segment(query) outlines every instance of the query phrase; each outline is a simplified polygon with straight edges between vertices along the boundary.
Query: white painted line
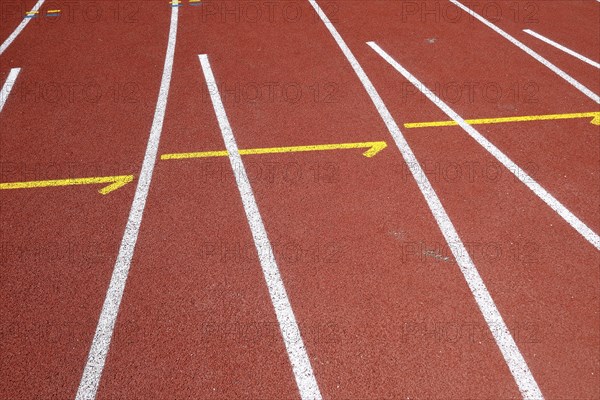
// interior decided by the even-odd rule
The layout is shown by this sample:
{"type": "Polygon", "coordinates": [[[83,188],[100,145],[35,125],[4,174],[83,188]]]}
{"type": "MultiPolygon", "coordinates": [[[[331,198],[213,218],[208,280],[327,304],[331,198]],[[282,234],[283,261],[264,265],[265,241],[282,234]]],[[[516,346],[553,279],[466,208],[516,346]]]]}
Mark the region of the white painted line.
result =
{"type": "MultiPolygon", "coordinates": [[[[0,46],[0,56],[5,51],[21,32],[26,26],[29,22],[31,18],[24,18],[21,22],[8,38],[0,46]]],[[[38,11],[43,4],[45,0],[38,0],[37,2],[31,10],[32,11],[38,11]]]]}
{"type": "Polygon", "coordinates": [[[555,47],[572,56],[577,58],[582,61],[596,68],[600,69],[600,63],[594,61],[560,44],[529,29],[524,29],[523,31],[533,36],[542,41],[555,47]]]}
{"type": "Polygon", "coordinates": [[[179,8],[173,7],[171,13],[170,29],[164,66],[156,108],[144,158],[130,212],[111,279],[85,367],[76,396],[77,400],[91,400],[95,398],[108,352],[133,255],[149,190],[157,155],[167,103],[173,67],[173,63],[176,41],[179,8]]]}
{"type": "Polygon", "coordinates": [[[1,112],[7,100],[9,95],[11,92],[15,82],[20,72],[20,68],[12,68],[9,73],[3,86],[0,92],[0,112],[1,112]]]}
{"type": "Polygon", "coordinates": [[[318,400],[322,399],[320,391],[307,353],[301,336],[300,331],[281,277],[266,230],[263,223],[252,189],[218,90],[216,82],[207,55],[199,55],[200,61],[214,108],[236,180],[262,269],[265,278],[284,342],[302,400],[318,400]]]}
{"type": "Polygon", "coordinates": [[[476,130],[473,126],[469,124],[453,110],[409,72],[404,68],[374,42],[370,42],[367,44],[424,94],[446,114],[459,125],[476,141],[511,172],[543,201],[556,212],[591,244],[600,251],[600,237],[556,199],[522,169],[500,150],[476,130]]]}
{"type": "Polygon", "coordinates": [[[551,70],[569,83],[598,104],[600,104],[600,97],[589,89],[552,63],[530,48],[500,28],[490,22],[456,0],[448,0],[483,23],[521,49],[551,70]]]}
{"type": "Polygon", "coordinates": [[[407,142],[383,101],[356,58],[315,0],[309,1],[331,34],[346,57],[369,95],[395,142],[410,170],[458,264],[460,269],[505,360],[522,394],[525,399],[543,399],[541,392],[503,319],[456,230],[432,186],[407,142]]]}

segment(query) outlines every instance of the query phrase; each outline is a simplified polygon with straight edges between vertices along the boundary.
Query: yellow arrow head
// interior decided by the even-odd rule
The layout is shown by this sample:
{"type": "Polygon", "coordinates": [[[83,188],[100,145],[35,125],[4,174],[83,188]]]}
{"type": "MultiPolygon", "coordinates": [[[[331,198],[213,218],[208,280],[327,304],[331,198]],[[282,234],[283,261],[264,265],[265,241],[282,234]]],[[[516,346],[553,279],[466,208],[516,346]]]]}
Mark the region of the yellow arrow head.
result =
{"type": "Polygon", "coordinates": [[[595,112],[597,113],[593,113],[594,118],[592,119],[591,124],[593,124],[599,126],[600,126],[600,112],[595,112]]]}
{"type": "Polygon", "coordinates": [[[111,177],[113,181],[113,183],[108,186],[99,189],[99,193],[105,195],[122,187],[133,181],[133,175],[129,175],[125,176],[119,176],[111,177]]]}
{"type": "Polygon", "coordinates": [[[364,156],[370,158],[374,157],[374,156],[387,147],[387,143],[383,141],[379,142],[375,142],[367,143],[371,145],[371,147],[367,151],[363,153],[364,156]]]}

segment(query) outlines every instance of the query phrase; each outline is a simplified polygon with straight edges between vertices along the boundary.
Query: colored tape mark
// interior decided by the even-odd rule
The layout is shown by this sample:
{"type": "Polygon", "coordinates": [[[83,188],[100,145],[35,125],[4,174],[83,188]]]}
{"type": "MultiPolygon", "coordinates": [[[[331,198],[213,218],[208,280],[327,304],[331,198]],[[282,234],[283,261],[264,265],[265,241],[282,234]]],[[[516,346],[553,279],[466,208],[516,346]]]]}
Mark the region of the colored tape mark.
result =
{"type": "MultiPolygon", "coordinates": [[[[248,155],[269,154],[299,152],[322,151],[349,149],[368,149],[362,155],[369,158],[374,156],[387,147],[386,141],[379,142],[369,142],[353,143],[333,144],[283,147],[266,148],[244,149],[239,150],[239,155],[248,155]]],[[[161,160],[186,159],[195,158],[224,157],[228,156],[227,150],[221,151],[213,151],[201,152],[181,153],[165,154],[161,155],[161,160]]]]}
{"type": "MultiPolygon", "coordinates": [[[[579,119],[577,118],[591,118],[593,119],[589,122],[594,125],[600,125],[600,112],[588,112],[584,113],[555,114],[545,115],[524,116],[512,117],[493,118],[479,119],[473,119],[465,120],[465,122],[471,125],[484,124],[491,124],[515,122],[537,121],[546,120],[579,119]]],[[[445,126],[456,126],[459,124],[455,121],[437,121],[433,122],[409,123],[404,124],[404,127],[409,128],[440,127],[445,126]]]]}
{"type": "Polygon", "coordinates": [[[122,187],[133,181],[134,175],[126,175],[124,176],[94,177],[92,178],[76,178],[53,180],[34,181],[7,183],[0,183],[0,190],[23,189],[53,187],[70,186],[79,185],[110,184],[100,189],[99,188],[99,193],[105,195],[122,187]]]}

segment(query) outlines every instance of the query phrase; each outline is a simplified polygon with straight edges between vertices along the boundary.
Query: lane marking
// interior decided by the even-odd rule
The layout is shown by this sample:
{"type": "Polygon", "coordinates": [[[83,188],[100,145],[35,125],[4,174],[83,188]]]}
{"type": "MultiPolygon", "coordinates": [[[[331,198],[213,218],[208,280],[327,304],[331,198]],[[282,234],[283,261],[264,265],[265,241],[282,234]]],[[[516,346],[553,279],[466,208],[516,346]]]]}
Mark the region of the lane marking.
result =
{"type": "MultiPolygon", "coordinates": [[[[180,7],[185,5],[185,3],[181,0],[173,0],[168,2],[171,4],[171,7],[180,7]]],[[[188,3],[191,6],[198,6],[202,5],[202,4],[201,0],[189,0],[188,3]]]]}
{"type": "Polygon", "coordinates": [[[3,86],[0,92],[0,112],[1,112],[14,86],[16,80],[20,72],[21,68],[12,68],[9,73],[3,86]]]}
{"type": "Polygon", "coordinates": [[[356,58],[328,18],[319,6],[315,0],[308,0],[331,34],[351,65],[370,97],[402,155],[429,207],[444,237],[450,248],[488,326],[524,398],[529,399],[537,399],[542,398],[541,392],[503,319],[470,256],[447,213],[406,140],[382,99],[356,58]]]}
{"type": "MultiPolygon", "coordinates": [[[[272,154],[297,152],[326,151],[348,149],[362,149],[367,148],[368,150],[363,153],[363,156],[370,158],[374,156],[387,147],[386,142],[380,141],[378,142],[367,142],[353,143],[331,144],[281,147],[265,148],[243,149],[238,150],[240,155],[249,155],[272,154]]],[[[201,152],[179,153],[165,154],[161,155],[161,160],[186,159],[197,158],[220,157],[228,157],[227,149],[223,151],[209,151],[201,152]]]]}
{"type": "Polygon", "coordinates": [[[555,198],[499,149],[482,135],[439,98],[374,42],[368,42],[369,46],[395,69],[400,73],[423,93],[447,115],[455,121],[478,143],[510,171],[535,194],[587,240],[591,244],[600,251],[600,236],[593,231],[583,222],[572,213],[559,201],[555,198]]]}
{"type": "MultiPolygon", "coordinates": [[[[0,56],[5,51],[21,32],[29,22],[31,18],[25,17],[17,27],[7,39],[0,46],[0,56]]],[[[37,12],[43,4],[45,0],[38,0],[30,12],[37,12]]]]}
{"type": "Polygon", "coordinates": [[[76,396],[76,400],[91,400],[95,399],[112,337],[118,313],[136,244],[156,160],[164,120],[172,74],[177,32],[178,18],[178,8],[172,8],[167,48],[156,108],[146,149],[134,197],[117,258],[90,350],[76,396]]]}
{"type": "Polygon", "coordinates": [[[528,29],[524,29],[523,31],[529,34],[546,43],[551,45],[560,50],[572,56],[577,58],[582,61],[596,68],[600,69],[600,63],[594,61],[566,47],[550,39],[539,34],[532,30],[528,29]]]}
{"type": "Polygon", "coordinates": [[[32,181],[22,182],[0,183],[0,190],[42,188],[80,185],[111,184],[98,190],[101,194],[106,195],[124,186],[133,181],[134,175],[124,175],[122,176],[95,177],[87,178],[73,178],[53,180],[32,181]]]}
{"type": "MultiPolygon", "coordinates": [[[[591,118],[593,119],[589,122],[594,125],[600,125],[600,112],[587,112],[583,113],[554,114],[544,115],[523,116],[513,117],[488,118],[478,119],[470,119],[464,120],[468,125],[505,123],[551,120],[576,119],[581,118],[591,118]]],[[[412,123],[405,123],[403,127],[410,128],[438,127],[451,126],[455,126],[459,125],[457,122],[452,120],[453,121],[441,121],[412,123]]]]}
{"type": "MultiPolygon", "coordinates": [[[[282,336],[293,371],[302,400],[318,400],[322,398],[308,355],[306,351],[294,313],[278,268],[268,236],[249,180],[218,90],[209,90],[214,110],[216,115],[237,184],[266,282],[282,336]]],[[[218,88],[207,55],[198,55],[208,88],[218,88]]]]}
{"type": "Polygon", "coordinates": [[[591,99],[600,105],[600,97],[589,89],[552,63],[530,48],[500,28],[473,11],[456,0],[448,0],[502,36],[521,49],[558,75],[591,99]]]}

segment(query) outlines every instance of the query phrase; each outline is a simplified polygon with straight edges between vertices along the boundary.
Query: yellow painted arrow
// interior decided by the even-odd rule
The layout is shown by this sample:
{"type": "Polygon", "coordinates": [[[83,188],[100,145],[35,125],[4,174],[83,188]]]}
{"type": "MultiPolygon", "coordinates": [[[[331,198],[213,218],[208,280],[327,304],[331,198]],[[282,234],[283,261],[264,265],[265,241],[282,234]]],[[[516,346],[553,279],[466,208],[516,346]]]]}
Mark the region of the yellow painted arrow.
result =
{"type": "Polygon", "coordinates": [[[0,190],[2,190],[36,188],[53,187],[65,186],[82,185],[105,184],[109,183],[111,184],[100,189],[99,188],[99,193],[105,195],[124,186],[133,181],[134,175],[126,175],[124,176],[94,177],[90,178],[77,178],[54,180],[33,181],[8,183],[0,183],[0,190]]]}
{"type": "MultiPolygon", "coordinates": [[[[348,149],[369,149],[362,154],[369,158],[373,157],[388,146],[385,141],[379,142],[370,142],[352,143],[332,144],[318,145],[298,146],[248,149],[239,149],[239,155],[246,155],[271,154],[280,153],[320,151],[348,149]]],[[[224,157],[228,156],[228,152],[224,150],[222,151],[213,151],[185,153],[163,154],[161,160],[185,159],[196,158],[219,157],[224,157]]]]}
{"type": "MultiPolygon", "coordinates": [[[[524,116],[510,117],[493,118],[479,119],[473,119],[465,120],[465,122],[471,125],[482,124],[490,124],[514,122],[550,120],[572,119],[583,118],[593,118],[589,123],[596,125],[600,125],[600,112],[588,112],[584,113],[555,114],[545,115],[524,116]]],[[[403,127],[410,128],[436,127],[447,126],[455,126],[459,124],[455,121],[437,121],[435,122],[407,123],[403,127]]]]}

